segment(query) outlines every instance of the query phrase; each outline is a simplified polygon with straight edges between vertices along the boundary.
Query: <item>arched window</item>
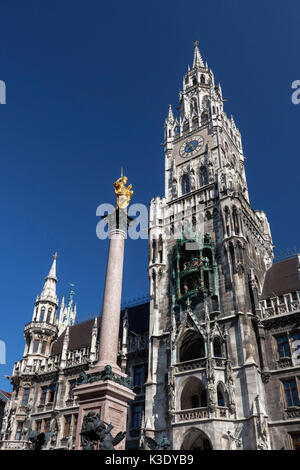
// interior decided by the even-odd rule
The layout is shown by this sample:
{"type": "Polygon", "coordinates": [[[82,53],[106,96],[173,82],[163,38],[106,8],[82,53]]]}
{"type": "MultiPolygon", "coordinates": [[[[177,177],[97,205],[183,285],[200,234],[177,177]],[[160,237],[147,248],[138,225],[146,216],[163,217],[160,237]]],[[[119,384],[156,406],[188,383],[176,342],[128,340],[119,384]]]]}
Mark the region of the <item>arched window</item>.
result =
{"type": "Polygon", "coordinates": [[[232,267],[234,274],[236,271],[236,269],[235,254],[233,245],[230,241],[229,246],[229,250],[231,259],[232,267]]]}
{"type": "Polygon", "coordinates": [[[208,184],[208,172],[206,167],[202,167],[200,168],[199,177],[199,183],[200,187],[204,186],[208,184]]]}
{"type": "Polygon", "coordinates": [[[193,86],[196,85],[197,85],[197,78],[195,77],[194,76],[192,80],[193,86]]]}
{"type": "Polygon", "coordinates": [[[190,192],[190,181],[189,176],[188,174],[184,174],[182,178],[182,195],[186,194],[186,193],[190,192]]]}
{"type": "Polygon", "coordinates": [[[202,125],[206,123],[207,123],[208,119],[208,113],[209,112],[206,111],[202,112],[201,117],[201,123],[202,125]]]}
{"type": "Polygon", "coordinates": [[[45,321],[45,308],[43,308],[41,309],[40,320],[41,322],[45,321]]]}
{"type": "Polygon", "coordinates": [[[185,121],[183,126],[183,130],[184,132],[189,130],[189,122],[187,121],[185,121]]]}
{"type": "Polygon", "coordinates": [[[222,357],[222,351],[221,342],[219,338],[215,338],[213,342],[213,345],[214,357],[218,357],[218,358],[222,357]]]}
{"type": "Polygon", "coordinates": [[[191,102],[191,114],[195,113],[198,114],[198,110],[197,101],[194,97],[191,102]]]}
{"type": "Polygon", "coordinates": [[[158,247],[159,263],[163,263],[163,244],[162,237],[160,234],[159,238],[158,247]]]}
{"type": "Polygon", "coordinates": [[[221,386],[219,385],[218,384],[217,390],[217,394],[218,406],[223,407],[225,406],[225,400],[223,390],[221,386]]]}
{"type": "Polygon", "coordinates": [[[188,380],[183,389],[181,395],[181,410],[196,408],[207,407],[207,393],[205,388],[202,383],[198,378],[193,377],[188,380]]]}
{"type": "Polygon", "coordinates": [[[233,220],[234,230],[236,235],[239,235],[239,223],[238,218],[237,209],[234,205],[232,212],[232,216],[233,220]]]}
{"type": "Polygon", "coordinates": [[[152,276],[152,284],[153,300],[153,307],[156,308],[157,306],[156,289],[156,275],[155,271],[153,271],[152,276]]]}
{"type": "Polygon", "coordinates": [[[51,322],[51,319],[52,309],[48,309],[46,322],[49,323],[51,322]]]}
{"type": "Polygon", "coordinates": [[[198,126],[198,118],[195,116],[192,121],[192,125],[194,129],[195,128],[198,126]]]}
{"type": "Polygon", "coordinates": [[[230,236],[230,215],[228,207],[226,206],[224,210],[225,220],[225,224],[226,232],[227,236],[230,236]]]}
{"type": "Polygon", "coordinates": [[[156,241],[154,238],[152,241],[152,263],[154,264],[156,260],[156,241]]]}
{"type": "Polygon", "coordinates": [[[179,362],[184,362],[204,357],[205,355],[205,349],[204,342],[201,336],[195,332],[189,331],[185,336],[183,340],[181,345],[180,352],[179,362]]]}
{"type": "Polygon", "coordinates": [[[200,79],[200,83],[203,84],[207,83],[205,82],[205,78],[203,74],[202,74],[200,79]]]}

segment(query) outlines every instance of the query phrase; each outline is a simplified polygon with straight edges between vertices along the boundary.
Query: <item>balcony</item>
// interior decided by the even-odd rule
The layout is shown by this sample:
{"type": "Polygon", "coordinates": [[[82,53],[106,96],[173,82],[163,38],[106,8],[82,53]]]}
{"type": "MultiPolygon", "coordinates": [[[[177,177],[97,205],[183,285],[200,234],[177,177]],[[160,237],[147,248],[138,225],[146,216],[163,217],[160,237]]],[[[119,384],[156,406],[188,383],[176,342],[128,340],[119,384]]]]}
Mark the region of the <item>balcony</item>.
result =
{"type": "Polygon", "coordinates": [[[201,408],[196,408],[177,411],[174,411],[175,423],[181,423],[186,421],[190,422],[193,421],[205,420],[210,419],[229,419],[229,412],[228,408],[224,407],[217,407],[213,410],[211,410],[207,407],[201,408]]]}
{"type": "Polygon", "coordinates": [[[32,443],[27,441],[19,441],[7,440],[3,440],[1,441],[0,442],[0,450],[30,450],[32,446],[32,443]]]}
{"type": "Polygon", "coordinates": [[[267,319],[300,311],[300,301],[296,301],[284,303],[275,304],[275,305],[267,307],[264,306],[264,301],[261,302],[262,312],[262,320],[266,320],[267,319]]]}
{"type": "Polygon", "coordinates": [[[33,321],[25,325],[24,332],[25,336],[28,331],[33,332],[31,331],[35,331],[38,333],[42,331],[43,333],[56,334],[58,330],[58,326],[45,322],[39,322],[33,321]]]}
{"type": "Polygon", "coordinates": [[[284,419],[288,420],[293,419],[299,419],[300,417],[300,406],[296,407],[292,407],[284,410],[284,419]]]}
{"type": "Polygon", "coordinates": [[[281,369],[289,367],[293,367],[293,361],[291,357],[283,357],[285,358],[281,358],[276,361],[277,365],[277,369],[281,369]]]}
{"type": "Polygon", "coordinates": [[[200,369],[205,369],[206,367],[206,363],[207,359],[205,358],[198,358],[200,359],[196,359],[188,361],[178,363],[174,365],[174,372],[177,373],[183,372],[200,369]]]}

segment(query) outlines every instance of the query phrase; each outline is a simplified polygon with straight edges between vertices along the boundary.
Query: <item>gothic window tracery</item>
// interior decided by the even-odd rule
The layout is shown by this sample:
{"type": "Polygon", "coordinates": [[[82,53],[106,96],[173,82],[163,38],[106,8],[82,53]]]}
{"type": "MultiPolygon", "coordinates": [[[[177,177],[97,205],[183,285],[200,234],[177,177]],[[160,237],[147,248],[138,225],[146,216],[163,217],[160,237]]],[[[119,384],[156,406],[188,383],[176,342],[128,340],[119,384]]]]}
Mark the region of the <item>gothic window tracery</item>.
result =
{"type": "Polygon", "coordinates": [[[184,174],[182,177],[181,185],[182,187],[182,195],[189,193],[191,189],[190,186],[190,179],[188,174],[184,174]]]}
{"type": "Polygon", "coordinates": [[[206,167],[202,166],[200,169],[199,176],[199,183],[200,187],[202,187],[208,184],[208,172],[206,167]]]}

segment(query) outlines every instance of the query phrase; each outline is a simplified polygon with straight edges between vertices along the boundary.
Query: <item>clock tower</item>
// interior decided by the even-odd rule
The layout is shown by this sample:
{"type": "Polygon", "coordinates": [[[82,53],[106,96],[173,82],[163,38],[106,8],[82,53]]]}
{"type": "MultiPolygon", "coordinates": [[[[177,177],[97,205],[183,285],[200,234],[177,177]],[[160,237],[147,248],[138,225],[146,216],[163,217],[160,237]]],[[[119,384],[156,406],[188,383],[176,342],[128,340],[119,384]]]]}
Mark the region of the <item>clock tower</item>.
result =
{"type": "MultiPolygon", "coordinates": [[[[213,72],[203,60],[196,40],[192,66],[183,77],[183,87],[179,94],[179,114],[175,117],[170,104],[164,128],[165,174],[165,193],[163,198],[157,197],[151,200],[149,223],[149,271],[150,295],[149,367],[146,385],[145,429],[147,436],[157,438],[168,437],[174,449],[192,449],[259,448],[258,419],[255,414],[258,396],[261,418],[264,408],[264,389],[262,382],[267,369],[263,361],[264,335],[260,323],[259,295],[266,271],[272,263],[273,247],[269,225],[265,213],[253,209],[250,204],[244,165],[245,157],[243,151],[241,135],[232,116],[228,117],[223,109],[224,101],[220,84],[216,84],[213,72]]],[[[264,446],[269,447],[268,434],[264,446]]]]}

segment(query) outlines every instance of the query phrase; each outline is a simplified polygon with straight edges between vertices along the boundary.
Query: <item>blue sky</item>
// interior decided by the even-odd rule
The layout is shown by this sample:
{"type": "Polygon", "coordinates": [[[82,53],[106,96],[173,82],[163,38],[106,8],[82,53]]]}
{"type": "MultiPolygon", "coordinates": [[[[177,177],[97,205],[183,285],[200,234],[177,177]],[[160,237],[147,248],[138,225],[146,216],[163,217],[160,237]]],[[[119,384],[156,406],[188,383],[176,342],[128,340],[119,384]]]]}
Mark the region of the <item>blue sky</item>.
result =
{"type": "MultiPolygon", "coordinates": [[[[299,229],[298,190],[300,181],[299,146],[300,107],[291,103],[291,83],[300,78],[299,61],[299,1],[260,0],[172,1],[69,1],[1,1],[0,30],[0,79],[5,81],[7,89],[7,105],[0,105],[0,152],[1,266],[0,275],[1,297],[1,318],[0,339],[7,343],[7,365],[0,365],[0,388],[10,390],[9,382],[3,376],[11,373],[14,361],[20,359],[24,348],[23,327],[31,318],[35,298],[40,292],[54,252],[58,251],[58,294],[68,293],[70,281],[75,284],[79,320],[90,317],[101,310],[108,242],[96,239],[96,207],[103,202],[114,202],[113,184],[123,166],[135,192],[133,201],[148,205],[151,198],[163,194],[163,123],[170,103],[176,108],[183,75],[193,58],[193,42],[198,39],[201,53],[221,83],[228,115],[233,114],[243,137],[247,176],[251,202],[255,209],[265,210],[269,218],[274,243],[279,251],[299,245],[299,229]]],[[[126,245],[123,298],[130,299],[147,293],[147,241],[128,241],[126,245]]]]}

